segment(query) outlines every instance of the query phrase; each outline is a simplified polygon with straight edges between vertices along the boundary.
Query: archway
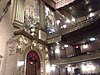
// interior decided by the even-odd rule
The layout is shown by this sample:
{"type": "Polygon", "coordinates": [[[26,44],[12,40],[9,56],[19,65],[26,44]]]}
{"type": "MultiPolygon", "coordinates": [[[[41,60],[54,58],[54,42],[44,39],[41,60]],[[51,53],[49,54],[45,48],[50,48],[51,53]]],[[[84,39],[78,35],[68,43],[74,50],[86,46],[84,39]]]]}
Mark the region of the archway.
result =
{"type": "Polygon", "coordinates": [[[40,60],[39,56],[36,51],[32,50],[30,51],[29,51],[27,55],[26,66],[26,75],[40,75],[40,60]]]}

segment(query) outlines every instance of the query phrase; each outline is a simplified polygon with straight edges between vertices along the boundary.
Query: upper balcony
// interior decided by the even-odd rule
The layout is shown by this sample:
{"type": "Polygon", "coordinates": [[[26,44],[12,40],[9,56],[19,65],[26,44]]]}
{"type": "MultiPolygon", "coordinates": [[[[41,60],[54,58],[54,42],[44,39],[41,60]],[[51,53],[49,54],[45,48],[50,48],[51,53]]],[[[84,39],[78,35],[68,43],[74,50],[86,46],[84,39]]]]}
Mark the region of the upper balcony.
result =
{"type": "Polygon", "coordinates": [[[99,59],[100,57],[100,50],[96,50],[98,51],[87,53],[89,54],[85,53],[87,54],[81,54],[81,55],[68,58],[64,59],[55,60],[51,60],[51,64],[60,65],[64,64],[68,64],[71,63],[69,64],[73,63],[82,62],[90,60],[99,59]]]}
{"type": "MultiPolygon", "coordinates": [[[[58,36],[62,36],[63,35],[77,30],[90,25],[96,21],[100,18],[100,1],[96,0],[76,0],[70,4],[66,5],[65,6],[58,9],[55,11],[56,10],[51,11],[55,13],[54,14],[53,16],[52,14],[48,16],[50,17],[48,22],[49,24],[48,26],[46,23],[47,27],[48,39],[53,38],[58,36]]],[[[50,14],[50,11],[49,12],[50,14]]]]}
{"type": "MultiPolygon", "coordinates": [[[[48,28],[48,40],[54,40],[50,43],[49,43],[48,47],[49,51],[49,56],[52,64],[58,64],[56,65],[60,64],[71,63],[83,61],[94,59],[100,58],[99,55],[100,53],[99,48],[100,50],[99,44],[100,46],[100,37],[99,33],[100,35],[99,29],[100,31],[100,10],[98,10],[98,11],[90,13],[86,16],[85,15],[85,19],[81,21],[76,20],[76,22],[74,18],[71,19],[73,20],[67,20],[67,21],[66,25],[61,23],[58,19],[59,25],[52,25],[52,26],[48,28]],[[95,37],[99,39],[97,40],[95,41],[97,42],[91,42],[89,39],[90,37],[95,37]],[[61,37],[59,42],[59,39],[58,41],[53,38],[58,37],[60,36],[61,37]],[[89,45],[89,49],[88,47],[89,45]],[[93,44],[94,43],[96,44],[93,44]]],[[[79,17],[78,19],[80,19],[79,17]]],[[[91,38],[93,39],[95,38],[91,38]]]]}
{"type": "MultiPolygon", "coordinates": [[[[93,23],[97,22],[100,18],[100,12],[99,11],[97,12],[94,14],[95,13],[90,13],[85,19],[79,22],[74,22],[70,22],[70,20],[66,21],[69,23],[67,23],[63,25],[64,24],[57,25],[53,25],[49,27],[48,26],[47,32],[48,30],[48,39],[56,37],[61,36],[65,34],[67,34],[75,31],[88,26],[93,25],[93,23]]],[[[74,17],[73,20],[74,21],[74,17]]]]}

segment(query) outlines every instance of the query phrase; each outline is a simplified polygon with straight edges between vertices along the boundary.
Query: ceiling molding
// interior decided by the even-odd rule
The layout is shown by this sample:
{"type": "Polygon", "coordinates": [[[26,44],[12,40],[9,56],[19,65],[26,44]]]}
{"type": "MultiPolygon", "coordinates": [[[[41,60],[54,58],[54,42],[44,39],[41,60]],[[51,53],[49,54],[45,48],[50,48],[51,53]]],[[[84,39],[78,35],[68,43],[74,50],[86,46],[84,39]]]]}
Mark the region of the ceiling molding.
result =
{"type": "Polygon", "coordinates": [[[54,8],[58,9],[65,6],[66,5],[67,5],[75,1],[76,0],[58,0],[60,1],[56,3],[56,7],[54,8]]]}
{"type": "Polygon", "coordinates": [[[54,9],[57,9],[55,7],[56,3],[52,0],[43,0],[45,3],[54,9]]]}
{"type": "Polygon", "coordinates": [[[55,9],[58,9],[62,7],[71,3],[75,1],[76,0],[43,0],[44,2],[50,6],[55,9]]]}

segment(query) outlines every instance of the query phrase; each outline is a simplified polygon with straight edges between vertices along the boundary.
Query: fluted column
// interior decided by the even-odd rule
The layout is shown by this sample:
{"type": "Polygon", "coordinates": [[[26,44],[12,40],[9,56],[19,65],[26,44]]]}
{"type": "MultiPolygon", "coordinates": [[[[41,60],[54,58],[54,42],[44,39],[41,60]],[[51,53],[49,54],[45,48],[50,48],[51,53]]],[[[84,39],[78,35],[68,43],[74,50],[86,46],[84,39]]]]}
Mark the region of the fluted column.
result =
{"type": "Polygon", "coordinates": [[[22,26],[24,22],[24,6],[25,0],[16,0],[14,1],[13,14],[13,18],[12,22],[15,26],[19,27],[16,25],[18,25],[22,26]]]}

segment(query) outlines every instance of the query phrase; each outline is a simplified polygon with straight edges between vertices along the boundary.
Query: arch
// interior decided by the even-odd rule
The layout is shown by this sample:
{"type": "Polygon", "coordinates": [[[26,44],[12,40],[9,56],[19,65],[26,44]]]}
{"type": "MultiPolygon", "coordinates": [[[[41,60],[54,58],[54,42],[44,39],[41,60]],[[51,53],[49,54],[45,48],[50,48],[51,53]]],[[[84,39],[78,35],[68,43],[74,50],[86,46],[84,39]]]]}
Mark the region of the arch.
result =
{"type": "Polygon", "coordinates": [[[41,63],[43,60],[43,56],[40,50],[36,47],[34,47],[30,44],[29,44],[23,49],[25,50],[23,54],[24,54],[24,58],[26,59],[27,55],[30,50],[34,50],[36,53],[37,51],[37,53],[39,56],[41,63]]]}
{"type": "Polygon", "coordinates": [[[32,50],[30,50],[27,55],[26,64],[26,75],[40,75],[40,60],[39,56],[36,51],[32,50]]]}
{"type": "Polygon", "coordinates": [[[42,66],[40,66],[44,64],[40,63],[45,61],[43,61],[43,56],[41,52],[38,48],[33,46],[30,44],[29,44],[23,49],[25,49],[24,54],[24,58],[25,62],[24,67],[24,75],[26,75],[27,71],[26,72],[27,66],[27,62],[26,64],[27,60],[27,55],[28,55],[30,51],[34,51],[36,54],[37,55],[38,55],[39,60],[40,64],[40,65],[39,64],[40,69],[38,73],[40,73],[36,75],[41,75],[41,71],[40,71],[42,66]]]}

